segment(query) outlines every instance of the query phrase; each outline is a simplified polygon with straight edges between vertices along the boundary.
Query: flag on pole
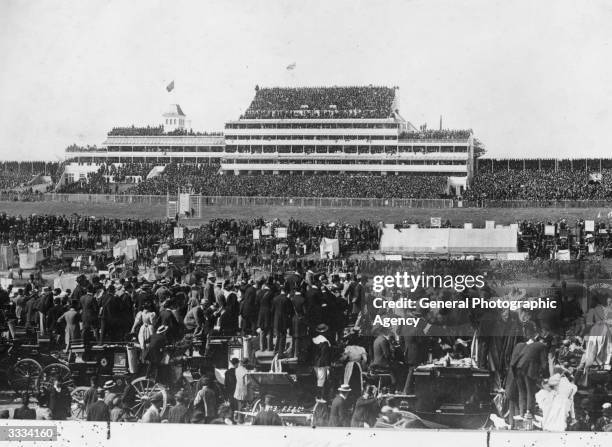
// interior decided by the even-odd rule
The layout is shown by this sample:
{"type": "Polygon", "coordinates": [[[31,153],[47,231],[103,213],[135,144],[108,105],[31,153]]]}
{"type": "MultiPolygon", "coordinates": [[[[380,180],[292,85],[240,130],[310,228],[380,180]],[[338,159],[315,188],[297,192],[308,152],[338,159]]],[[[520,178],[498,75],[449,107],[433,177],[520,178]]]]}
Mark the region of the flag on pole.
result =
{"type": "Polygon", "coordinates": [[[295,62],[291,64],[286,67],[287,70],[292,70],[296,68],[296,64],[295,62]]]}
{"type": "Polygon", "coordinates": [[[166,90],[169,92],[171,92],[174,88],[174,81],[172,81],[166,86],[166,90]]]}

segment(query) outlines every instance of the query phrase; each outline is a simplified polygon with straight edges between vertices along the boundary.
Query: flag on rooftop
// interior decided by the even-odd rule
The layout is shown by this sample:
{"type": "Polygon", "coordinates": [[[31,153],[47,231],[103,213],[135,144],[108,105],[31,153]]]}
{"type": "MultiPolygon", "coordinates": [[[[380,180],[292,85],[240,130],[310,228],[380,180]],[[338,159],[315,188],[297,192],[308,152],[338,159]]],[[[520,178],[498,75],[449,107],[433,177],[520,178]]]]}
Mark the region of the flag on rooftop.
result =
{"type": "Polygon", "coordinates": [[[171,92],[174,88],[174,80],[172,81],[166,86],[166,90],[169,92],[171,92]]]}

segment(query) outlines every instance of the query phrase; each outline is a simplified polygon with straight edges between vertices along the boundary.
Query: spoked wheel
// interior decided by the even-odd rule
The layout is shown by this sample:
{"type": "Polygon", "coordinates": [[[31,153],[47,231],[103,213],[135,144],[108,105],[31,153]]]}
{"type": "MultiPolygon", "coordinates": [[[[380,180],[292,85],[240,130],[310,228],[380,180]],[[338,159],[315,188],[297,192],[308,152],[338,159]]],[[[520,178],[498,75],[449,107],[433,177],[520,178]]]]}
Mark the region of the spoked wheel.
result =
{"type": "Polygon", "coordinates": [[[162,398],[162,405],[159,410],[160,415],[163,414],[167,407],[168,401],[167,392],[164,386],[146,377],[141,377],[132,381],[130,385],[134,388],[135,394],[135,398],[133,404],[130,408],[132,416],[136,417],[140,419],[148,407],[154,395],[161,392],[162,398]]]}
{"type": "Polygon", "coordinates": [[[57,378],[62,386],[70,390],[74,389],[74,384],[71,372],[68,366],[61,363],[52,363],[43,368],[38,381],[38,390],[41,391],[45,390],[51,387],[55,378],[57,378]]]}
{"type": "Polygon", "coordinates": [[[19,360],[8,369],[8,380],[13,390],[19,393],[23,393],[34,394],[38,388],[38,383],[39,377],[43,369],[41,365],[36,361],[32,359],[27,358],[19,360]]]}
{"type": "Polygon", "coordinates": [[[71,393],[71,409],[72,419],[77,420],[84,420],[86,416],[86,409],[84,399],[85,394],[89,388],[84,386],[79,386],[74,389],[71,393]]]}

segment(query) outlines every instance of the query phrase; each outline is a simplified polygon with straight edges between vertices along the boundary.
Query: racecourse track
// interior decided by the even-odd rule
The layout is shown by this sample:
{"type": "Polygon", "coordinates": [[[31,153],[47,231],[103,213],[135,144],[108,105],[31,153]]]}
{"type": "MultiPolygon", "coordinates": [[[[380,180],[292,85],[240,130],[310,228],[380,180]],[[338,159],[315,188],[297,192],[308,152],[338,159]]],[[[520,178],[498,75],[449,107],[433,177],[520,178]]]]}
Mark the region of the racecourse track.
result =
{"type": "MultiPolygon", "coordinates": [[[[442,209],[394,208],[336,208],[314,207],[264,206],[213,206],[202,208],[202,219],[190,219],[189,222],[194,224],[216,218],[250,219],[254,217],[262,217],[266,219],[280,218],[283,222],[291,218],[312,223],[338,221],[355,223],[363,219],[373,221],[382,221],[394,223],[406,220],[412,223],[429,224],[430,217],[440,217],[444,220],[449,219],[455,226],[464,222],[471,222],[476,226],[484,226],[485,220],[493,220],[497,223],[508,224],[524,219],[535,221],[566,218],[572,221],[577,218],[590,219],[605,218],[612,209],[612,203],[610,208],[464,208],[442,209]]],[[[65,202],[0,202],[0,211],[12,215],[47,214],[67,215],[74,213],[99,217],[152,219],[164,219],[166,211],[165,205],[101,203],[100,204],[65,202]]]]}

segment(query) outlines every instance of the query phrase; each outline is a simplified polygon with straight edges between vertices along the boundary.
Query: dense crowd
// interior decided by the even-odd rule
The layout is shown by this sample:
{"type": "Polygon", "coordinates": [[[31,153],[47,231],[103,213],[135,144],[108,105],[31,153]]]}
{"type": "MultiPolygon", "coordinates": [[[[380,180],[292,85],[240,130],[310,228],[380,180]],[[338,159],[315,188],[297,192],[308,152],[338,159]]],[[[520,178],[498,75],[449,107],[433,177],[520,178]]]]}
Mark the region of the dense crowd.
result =
{"type": "Polygon", "coordinates": [[[180,165],[173,163],[166,166],[163,174],[140,183],[126,192],[132,194],[164,194],[169,191],[174,193],[179,189],[190,189],[193,193],[210,196],[230,196],[238,194],[242,196],[287,197],[355,197],[378,198],[439,198],[444,196],[447,181],[445,176],[394,176],[338,174],[334,175],[310,175],[306,176],[294,175],[285,176],[277,175],[217,175],[219,165],[180,165]]]}
{"type": "Polygon", "coordinates": [[[257,87],[255,97],[242,118],[388,118],[393,113],[392,106],[395,96],[394,88],[368,86],[370,87],[319,87],[297,88],[261,88],[257,87]]]}
{"type": "Polygon", "coordinates": [[[472,132],[471,130],[453,130],[443,129],[441,130],[425,130],[406,132],[402,132],[399,137],[401,141],[401,139],[415,140],[440,139],[456,139],[463,140],[467,139],[471,136],[472,132]]]}
{"type": "Polygon", "coordinates": [[[609,200],[612,196],[612,169],[605,169],[598,173],[602,177],[594,180],[589,173],[581,170],[552,170],[503,170],[491,172],[481,171],[474,176],[471,188],[467,190],[464,199],[471,200],[519,200],[542,201],[573,200],[609,200]]]}
{"type": "Polygon", "coordinates": [[[222,136],[223,132],[195,132],[191,129],[183,129],[179,128],[171,131],[166,132],[163,125],[157,126],[136,127],[132,125],[129,127],[115,127],[110,130],[107,135],[110,136],[182,136],[222,136]]]}
{"type": "Polygon", "coordinates": [[[52,181],[56,181],[60,173],[61,165],[57,162],[31,161],[17,162],[19,161],[6,161],[0,163],[0,191],[7,191],[26,186],[38,176],[50,176],[52,181]]]}
{"type": "MultiPolygon", "coordinates": [[[[482,273],[487,263],[431,260],[402,263],[354,263],[347,259],[341,264],[296,261],[281,274],[273,268],[256,277],[241,269],[227,269],[222,264],[200,276],[192,267],[170,277],[147,279],[136,269],[121,277],[109,278],[104,274],[81,275],[74,290],[53,289],[32,275],[25,286],[0,289],[1,325],[11,340],[20,326],[50,337],[54,349],[65,349],[81,339],[87,344],[134,340],[149,375],[160,379],[168,368],[164,359],[168,349],[187,339],[206,345],[206,341],[218,336],[239,336],[251,341],[259,352],[293,360],[314,378],[309,397],[300,395],[302,384],[293,389],[305,408],[316,402],[312,425],[339,427],[436,427],[406,408],[403,400],[409,395],[435,398],[435,390],[416,389],[415,372],[422,365],[484,368],[492,373],[492,389],[478,389],[465,406],[488,405],[492,391],[499,424],[518,428],[536,415],[542,430],[610,430],[612,421],[605,393],[590,380],[610,363],[611,338],[607,320],[612,313],[612,298],[593,294],[591,308],[584,314],[574,291],[563,282],[552,284],[552,299],[560,304],[556,311],[501,311],[465,313],[420,307],[414,310],[386,309],[384,316],[418,316],[428,323],[411,330],[374,328],[372,298],[396,299],[401,291],[393,286],[379,295],[367,285],[371,276],[402,270],[443,274],[482,273]]],[[[246,357],[232,359],[220,387],[214,374],[203,374],[196,394],[168,383],[168,389],[175,392],[170,408],[162,413],[163,397],[154,394],[140,420],[149,423],[167,421],[171,423],[232,424],[245,421],[245,413],[256,399],[247,377],[259,360],[246,357]]],[[[100,383],[94,375],[82,402],[88,421],[132,421],[133,395],[110,380],[100,383]]],[[[49,419],[63,420],[71,415],[71,402],[65,385],[55,379],[38,399],[47,403],[49,419]]],[[[491,301],[500,297],[488,286],[459,292],[418,287],[413,296],[451,300],[475,295],[491,301]]],[[[260,396],[263,406],[252,416],[253,425],[282,425],[280,396],[260,396]]],[[[24,395],[22,405],[13,412],[14,419],[37,417],[24,395]]],[[[512,287],[502,299],[530,299],[524,291],[512,287]]],[[[213,224],[221,232],[228,230],[225,221],[213,224]]],[[[76,225],[87,229],[86,220],[76,225]]]]}

